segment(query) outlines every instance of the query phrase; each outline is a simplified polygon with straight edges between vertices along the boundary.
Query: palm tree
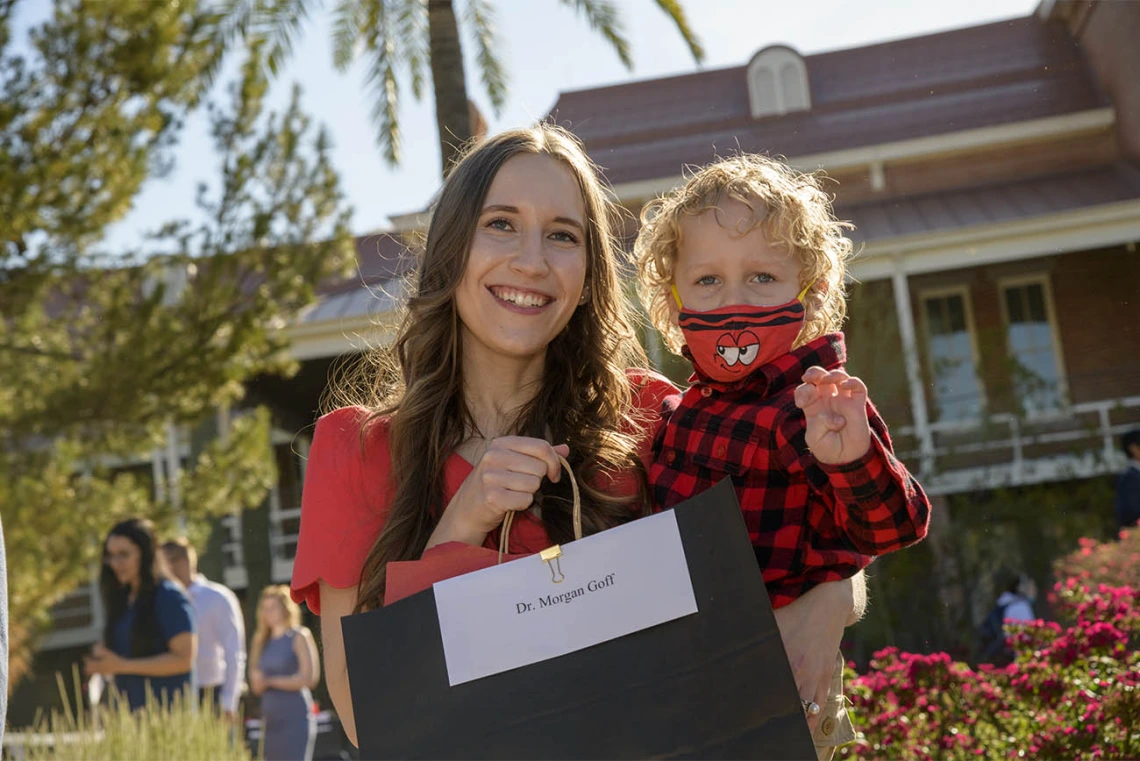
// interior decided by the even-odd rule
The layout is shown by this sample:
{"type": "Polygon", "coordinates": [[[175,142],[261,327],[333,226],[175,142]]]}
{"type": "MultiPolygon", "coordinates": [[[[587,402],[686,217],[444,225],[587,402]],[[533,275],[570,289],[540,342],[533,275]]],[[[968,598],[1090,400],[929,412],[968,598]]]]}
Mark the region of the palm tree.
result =
{"type": "MultiPolygon", "coordinates": [[[[473,136],[473,111],[468,95],[456,7],[454,0],[338,0],[334,9],[333,42],[334,66],[343,73],[360,57],[365,57],[378,145],[390,167],[400,162],[402,139],[398,116],[401,82],[405,73],[416,101],[424,96],[426,66],[430,66],[440,149],[445,175],[463,144],[473,136]]],[[[232,29],[263,53],[268,70],[275,75],[291,53],[293,41],[311,12],[323,0],[225,0],[225,11],[233,21],[232,29]]],[[[466,0],[463,21],[472,28],[476,49],[475,57],[484,90],[497,116],[501,112],[507,93],[507,74],[498,56],[492,0],[466,0]]],[[[627,69],[633,69],[630,48],[616,4],[610,0],[558,0],[573,9],[608,42],[627,69]]],[[[704,51],[689,24],[679,0],[653,0],[675,25],[697,63],[703,61],[704,51]]]]}

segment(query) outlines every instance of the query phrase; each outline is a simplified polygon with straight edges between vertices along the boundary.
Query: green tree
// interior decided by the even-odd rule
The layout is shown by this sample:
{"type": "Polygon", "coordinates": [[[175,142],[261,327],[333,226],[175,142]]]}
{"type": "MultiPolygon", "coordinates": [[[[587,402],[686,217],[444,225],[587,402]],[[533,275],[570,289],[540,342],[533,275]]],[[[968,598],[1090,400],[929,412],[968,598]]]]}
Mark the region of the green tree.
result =
{"type": "MultiPolygon", "coordinates": [[[[338,0],[334,8],[333,49],[335,67],[344,72],[360,55],[365,58],[378,144],[387,162],[394,166],[400,162],[402,139],[398,116],[401,88],[408,84],[416,101],[423,97],[428,68],[431,76],[442,165],[446,174],[462,145],[474,135],[456,6],[452,0],[338,0]]],[[[294,39],[312,10],[321,4],[320,0],[228,0],[228,12],[242,34],[268,45],[267,66],[275,73],[290,55],[294,39]]],[[[462,19],[470,27],[476,48],[475,56],[483,88],[497,115],[506,102],[508,75],[499,56],[492,0],[467,0],[462,19]]],[[[603,36],[627,69],[633,69],[630,48],[617,4],[608,0],[559,0],[564,5],[574,8],[595,32],[603,36]]],[[[704,52],[678,0],[653,0],[677,28],[697,63],[703,61],[704,52]]]]}
{"type": "MultiPolygon", "coordinates": [[[[147,514],[168,529],[179,505],[153,501],[144,473],[121,467],[160,447],[167,425],[195,424],[220,406],[239,403],[244,382],[257,373],[290,371],[280,327],[314,296],[314,286],[350,261],[348,218],[325,136],[301,110],[297,89],[282,114],[265,114],[261,48],[254,46],[225,103],[209,107],[220,177],[213,190],[199,189],[200,221],[172,220],[147,237],[144,251],[109,252],[99,249],[104,230],[125,214],[144,181],[169,165],[168,151],[185,116],[202,101],[227,48],[227,20],[210,5],[189,0],[158,4],[148,0],[55,0],[53,17],[29,33],[29,47],[19,54],[9,48],[12,1],[0,0],[0,377],[0,504],[7,535],[14,681],[47,626],[51,606],[88,577],[100,558],[99,540],[114,521],[130,514],[147,514]]],[[[179,480],[182,514],[190,523],[261,503],[273,479],[266,411],[240,416],[228,434],[206,447],[179,480]]]]}

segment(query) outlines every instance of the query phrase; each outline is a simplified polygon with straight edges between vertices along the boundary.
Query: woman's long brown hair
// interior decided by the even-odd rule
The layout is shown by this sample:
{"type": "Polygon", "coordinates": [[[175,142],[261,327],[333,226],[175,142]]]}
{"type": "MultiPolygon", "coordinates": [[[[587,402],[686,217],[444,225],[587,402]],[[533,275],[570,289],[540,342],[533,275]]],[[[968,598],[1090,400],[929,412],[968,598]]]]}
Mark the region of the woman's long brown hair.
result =
{"type": "MultiPolygon", "coordinates": [[[[388,562],[420,558],[444,508],[444,469],[446,461],[474,427],[464,396],[460,324],[454,297],[464,275],[475,230],[490,185],[505,161],[518,154],[542,154],[562,162],[575,176],[583,198],[586,215],[587,299],[573,314],[566,328],[548,346],[541,388],[518,414],[510,433],[570,444],[570,460],[582,490],[583,528],[588,535],[636,516],[646,501],[645,475],[638,454],[644,421],[632,420],[631,391],[625,368],[647,366],[619,281],[618,247],[615,239],[616,211],[576,137],[558,127],[543,125],[505,132],[471,148],[448,175],[435,206],[407,310],[392,348],[375,354],[366,385],[346,378],[349,395],[333,395],[338,403],[362,402],[374,411],[365,425],[387,424],[390,453],[390,510],[383,529],[367,556],[360,576],[356,612],[381,606],[388,562]],[[636,474],[639,495],[624,499],[606,491],[618,473],[636,474]]],[[[568,480],[555,484],[545,481],[537,497],[552,542],[572,540],[568,480]]]]}
{"type": "Polygon", "coordinates": [[[289,585],[269,585],[262,590],[256,612],[256,628],[251,642],[249,662],[250,669],[260,669],[260,657],[271,634],[271,628],[261,612],[260,601],[268,598],[276,600],[282,607],[289,625],[289,629],[300,628],[302,619],[299,606],[293,602],[290,594],[289,585]]]}

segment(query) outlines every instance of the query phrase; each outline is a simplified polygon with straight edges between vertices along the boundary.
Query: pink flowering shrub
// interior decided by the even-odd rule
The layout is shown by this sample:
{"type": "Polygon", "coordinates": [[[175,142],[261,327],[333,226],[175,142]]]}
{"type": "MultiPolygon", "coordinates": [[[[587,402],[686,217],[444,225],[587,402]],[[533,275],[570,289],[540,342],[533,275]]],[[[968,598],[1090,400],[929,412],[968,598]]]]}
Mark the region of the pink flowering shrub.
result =
{"type": "Polygon", "coordinates": [[[875,653],[867,672],[848,681],[855,721],[865,740],[840,750],[840,758],[903,759],[1140,759],[1140,651],[1140,531],[1133,531],[1119,542],[1102,544],[1084,539],[1077,551],[1054,564],[1059,580],[1049,598],[1063,623],[1038,621],[1016,627],[1010,639],[1017,659],[1003,669],[985,665],[976,668],[952,660],[947,654],[919,655],[888,648],[875,653]]]}

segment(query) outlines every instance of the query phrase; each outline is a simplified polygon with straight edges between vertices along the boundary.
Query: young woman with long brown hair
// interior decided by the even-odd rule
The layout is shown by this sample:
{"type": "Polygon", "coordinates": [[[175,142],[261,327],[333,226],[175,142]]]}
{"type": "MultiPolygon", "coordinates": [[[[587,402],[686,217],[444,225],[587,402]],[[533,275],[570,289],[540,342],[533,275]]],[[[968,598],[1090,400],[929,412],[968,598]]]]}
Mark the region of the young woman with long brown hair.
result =
{"type": "MultiPolygon", "coordinates": [[[[647,505],[643,463],[664,397],[677,391],[666,379],[638,368],[647,366],[619,283],[613,207],[578,141],[562,129],[544,125],[502,133],[471,149],[448,176],[436,204],[407,312],[390,353],[391,364],[374,375],[368,397],[324,415],[317,425],[307,466],[300,535],[292,583],[293,597],[320,615],[328,689],[349,738],[356,741],[339,618],[384,604],[386,587],[423,557],[419,584],[495,562],[499,527],[508,511],[517,515],[507,543],[510,554],[529,554],[572,538],[568,480],[560,472],[558,456],[566,456],[581,485],[583,524],[587,535],[637,517],[647,505]],[[463,560],[449,565],[438,561],[449,552],[463,560]]],[[[799,608],[793,629],[809,637],[808,626],[841,627],[851,608],[851,584],[835,583],[799,608]]]]}
{"type": "Polygon", "coordinates": [[[312,711],[311,689],[319,683],[320,667],[315,642],[309,629],[301,625],[301,609],[292,601],[288,586],[271,584],[262,591],[257,612],[257,624],[250,650],[250,685],[253,692],[260,697],[260,711],[262,722],[262,758],[266,761],[307,761],[312,758],[316,739],[316,719],[312,711]]]}
{"type": "Polygon", "coordinates": [[[133,711],[146,708],[149,692],[160,704],[169,705],[176,693],[183,693],[191,687],[192,668],[197,645],[196,625],[190,601],[182,587],[170,578],[163,555],[159,552],[152,521],[140,518],[130,518],[113,525],[103,543],[103,564],[99,581],[101,597],[106,617],[101,640],[93,646],[91,655],[84,660],[85,674],[112,677],[119,692],[133,711]]]}

